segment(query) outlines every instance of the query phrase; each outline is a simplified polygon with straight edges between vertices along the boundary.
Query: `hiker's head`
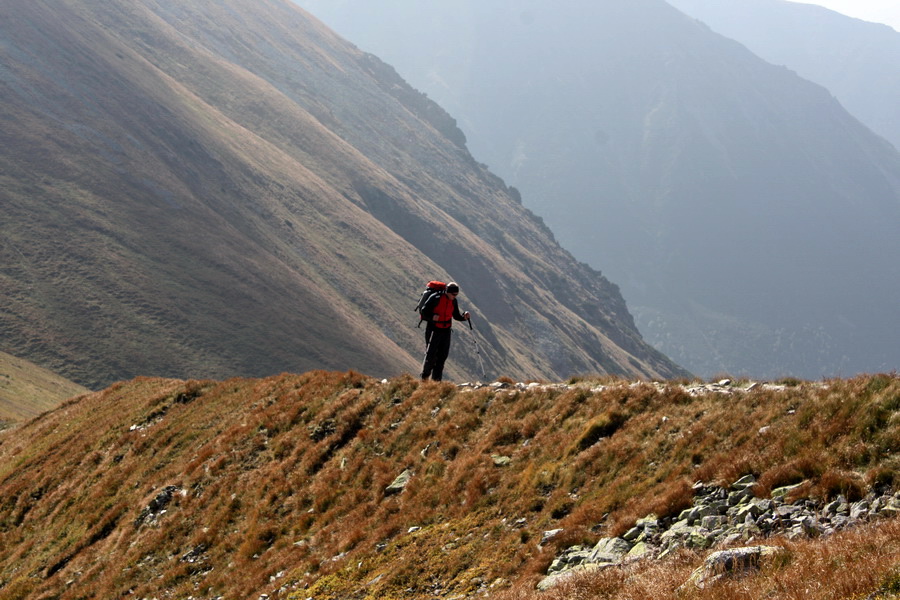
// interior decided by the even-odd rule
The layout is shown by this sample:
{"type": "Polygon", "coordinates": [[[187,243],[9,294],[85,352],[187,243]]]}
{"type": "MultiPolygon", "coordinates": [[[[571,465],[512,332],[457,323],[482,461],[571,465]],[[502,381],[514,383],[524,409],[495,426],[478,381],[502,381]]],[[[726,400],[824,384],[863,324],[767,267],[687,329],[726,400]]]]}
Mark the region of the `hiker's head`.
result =
{"type": "Polygon", "coordinates": [[[448,283],[446,288],[446,292],[450,295],[456,296],[459,292],[459,288],[458,284],[454,282],[449,282],[451,283],[448,283]]]}

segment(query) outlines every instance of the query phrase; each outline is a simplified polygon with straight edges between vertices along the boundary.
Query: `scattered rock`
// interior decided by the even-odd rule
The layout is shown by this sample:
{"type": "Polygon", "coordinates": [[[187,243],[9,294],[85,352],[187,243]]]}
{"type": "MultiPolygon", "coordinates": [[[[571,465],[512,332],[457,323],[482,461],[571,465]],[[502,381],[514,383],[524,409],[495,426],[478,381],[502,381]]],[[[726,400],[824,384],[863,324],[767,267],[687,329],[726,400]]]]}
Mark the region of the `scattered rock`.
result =
{"type": "Polygon", "coordinates": [[[388,496],[401,493],[407,486],[413,475],[412,470],[406,469],[389,485],[384,489],[384,495],[388,496]]]}
{"type": "MultiPolygon", "coordinates": [[[[544,590],[555,585],[570,572],[606,568],[645,558],[661,558],[680,548],[703,549],[745,544],[775,535],[783,535],[790,538],[827,536],[839,530],[879,518],[887,518],[900,514],[900,491],[893,495],[873,493],[859,501],[851,503],[842,496],[828,503],[817,503],[807,498],[787,503],[790,493],[804,483],[772,490],[772,498],[756,498],[750,493],[757,480],[746,475],[727,487],[695,484],[693,506],[670,518],[660,519],[655,515],[648,515],[619,538],[603,538],[592,548],[576,546],[567,549],[553,561],[539,587],[544,590]]],[[[710,556],[717,566],[697,580],[705,584],[715,580],[708,573],[729,565],[758,564],[753,552],[745,549],[746,556],[740,553],[732,555],[715,553],[710,556]]],[[[766,546],[749,546],[768,556],[766,546]]]]}
{"type": "Polygon", "coordinates": [[[804,484],[799,483],[793,485],[785,486],[772,490],[771,493],[772,498],[784,498],[790,494],[790,493],[798,488],[804,484]]]}
{"type": "Polygon", "coordinates": [[[563,529],[554,529],[543,532],[542,538],[540,543],[541,547],[543,545],[564,531],[563,529]]]}
{"type": "Polygon", "coordinates": [[[176,493],[180,493],[184,490],[177,486],[171,485],[166,487],[151,500],[147,507],[144,508],[134,522],[135,528],[145,523],[151,523],[157,520],[157,518],[166,512],[166,508],[170,503],[176,493]]]}
{"type": "MultiPolygon", "coordinates": [[[[786,390],[786,386],[777,384],[754,382],[735,382],[729,379],[723,379],[714,383],[693,383],[678,386],[693,397],[712,393],[729,396],[743,394],[760,390],[777,392],[786,390]]],[[[549,384],[533,382],[529,383],[512,383],[496,381],[491,383],[475,382],[466,382],[456,385],[460,391],[473,391],[483,389],[491,389],[499,392],[530,391],[565,391],[577,388],[585,389],[584,384],[567,384],[563,383],[549,384]]],[[[634,382],[629,387],[651,386],[660,391],[674,386],[670,383],[658,382],[634,382]]],[[[589,388],[591,393],[599,393],[615,386],[601,385],[589,388]]],[[[819,385],[825,388],[828,384],[822,383],[818,384],[810,382],[809,385],[819,385]]]]}
{"type": "Polygon", "coordinates": [[[208,546],[205,544],[200,544],[181,556],[181,562],[190,563],[195,563],[201,560],[204,554],[208,550],[208,546]]]}
{"type": "Polygon", "coordinates": [[[632,549],[633,544],[622,538],[602,538],[594,547],[589,557],[589,561],[595,563],[616,563],[621,562],[622,558],[632,549]]]}
{"type": "Polygon", "coordinates": [[[320,423],[313,424],[308,427],[310,439],[316,442],[320,441],[335,433],[337,429],[337,425],[334,419],[327,419],[320,423]]]}

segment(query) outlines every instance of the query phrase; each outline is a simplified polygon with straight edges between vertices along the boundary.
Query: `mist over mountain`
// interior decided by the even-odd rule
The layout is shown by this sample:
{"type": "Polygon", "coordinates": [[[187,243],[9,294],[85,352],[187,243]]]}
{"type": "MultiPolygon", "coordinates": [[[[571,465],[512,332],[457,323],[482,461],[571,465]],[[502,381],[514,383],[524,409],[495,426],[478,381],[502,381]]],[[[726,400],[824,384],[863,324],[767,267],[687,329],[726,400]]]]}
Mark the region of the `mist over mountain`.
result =
{"type": "Polygon", "coordinates": [[[473,154],[522,192],[523,203],[545,219],[565,247],[618,283],[646,339],[694,373],[728,372],[758,376],[796,375],[807,378],[896,369],[900,356],[894,333],[900,325],[895,299],[900,291],[900,154],[851,115],[828,91],[782,66],[773,65],[662,1],[549,3],[537,0],[494,2],[380,2],[307,0],[300,2],[350,40],[396,67],[413,85],[427,92],[459,120],[473,154]]]}
{"type": "Polygon", "coordinates": [[[445,111],[406,84],[388,65],[350,45],[290,2],[277,0],[116,0],[104,3],[13,0],[0,6],[0,292],[1,348],[93,388],[138,375],[220,378],[325,368],[385,375],[417,371],[424,343],[412,309],[426,280],[452,278],[461,282],[463,308],[473,311],[475,331],[460,331],[448,369],[449,377],[564,377],[583,372],[609,372],[663,378],[685,372],[642,340],[616,286],[560,248],[550,232],[495,175],[476,163],[465,148],[465,137],[445,111]]]}
{"type": "Polygon", "coordinates": [[[900,56],[900,33],[886,25],[854,19],[818,6],[777,0],[669,0],[670,4],[706,23],[714,30],[745,45],[756,54],[771,63],[786,66],[803,77],[826,87],[848,111],[875,132],[900,148],[900,56]]]}

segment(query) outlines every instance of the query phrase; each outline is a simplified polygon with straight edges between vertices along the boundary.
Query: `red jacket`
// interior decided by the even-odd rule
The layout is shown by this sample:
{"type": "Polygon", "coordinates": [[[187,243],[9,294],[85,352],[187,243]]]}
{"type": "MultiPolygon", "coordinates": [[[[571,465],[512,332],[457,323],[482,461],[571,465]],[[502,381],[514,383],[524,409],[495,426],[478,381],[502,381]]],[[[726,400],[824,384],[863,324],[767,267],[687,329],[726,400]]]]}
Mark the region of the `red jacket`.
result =
{"type": "MultiPolygon", "coordinates": [[[[446,294],[441,294],[438,299],[431,312],[432,318],[428,322],[428,327],[446,328],[450,328],[454,319],[460,321],[465,320],[459,311],[457,300],[446,294]]],[[[426,310],[432,307],[428,306],[426,310]]]]}

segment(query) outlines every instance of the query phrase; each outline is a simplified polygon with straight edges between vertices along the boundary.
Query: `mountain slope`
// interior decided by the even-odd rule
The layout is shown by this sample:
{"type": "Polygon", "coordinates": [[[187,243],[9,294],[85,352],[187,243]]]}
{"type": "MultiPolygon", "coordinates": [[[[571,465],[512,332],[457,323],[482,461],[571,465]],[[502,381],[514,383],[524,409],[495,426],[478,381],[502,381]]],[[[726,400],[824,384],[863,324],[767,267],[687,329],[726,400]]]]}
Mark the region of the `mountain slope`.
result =
{"type": "Polygon", "coordinates": [[[459,118],[474,154],[522,192],[525,204],[544,218],[566,248],[619,283],[646,339],[691,371],[709,375],[722,371],[773,377],[791,374],[808,378],[897,369],[900,353],[892,334],[900,325],[896,304],[900,267],[894,258],[900,249],[900,154],[848,114],[826,90],[760,58],[661,1],[570,3],[560,7],[539,1],[415,3],[428,9],[410,11],[411,0],[372,4],[350,0],[335,3],[307,0],[302,2],[345,36],[387,60],[459,118]]]}
{"type": "Polygon", "coordinates": [[[818,6],[777,0],[728,0],[724,2],[701,0],[670,0],[670,4],[704,22],[719,33],[736,40],[770,63],[787,66],[803,77],[826,87],[848,111],[875,132],[900,149],[900,75],[896,67],[900,60],[900,33],[888,26],[854,19],[818,6]]]}
{"type": "MultiPolygon", "coordinates": [[[[137,375],[207,376],[258,375],[323,367],[387,374],[416,370],[422,343],[411,308],[425,280],[450,277],[460,280],[465,306],[473,310],[484,361],[493,374],[537,377],[595,371],[667,377],[684,371],[642,342],[616,286],[560,249],[545,226],[514,201],[503,182],[473,162],[451,117],[405,84],[388,66],[354,48],[288,2],[119,0],[98,5],[73,0],[61,3],[13,1],[0,6],[2,127],[0,143],[2,294],[0,329],[7,349],[92,387],[137,375]]],[[[475,377],[477,357],[458,341],[449,376],[475,377]]]]}
{"type": "MultiPolygon", "coordinates": [[[[692,504],[694,481],[731,483],[747,473],[758,476],[757,494],[766,497],[775,487],[803,482],[797,498],[858,497],[872,487],[896,487],[899,378],[887,375],[824,382],[717,386],[636,383],[614,380],[473,389],[400,377],[383,382],[354,373],[313,372],[257,380],[184,381],[141,378],[72,400],[15,430],[0,434],[0,598],[260,598],[392,598],[473,597],[512,586],[532,587],[561,549],[622,533],[651,511],[666,520],[692,504]],[[404,488],[387,489],[404,471],[409,476],[404,488]],[[542,541],[543,532],[559,529],[552,541],[542,541]]],[[[810,585],[841,580],[843,568],[801,575],[810,585]]],[[[870,580],[891,575],[880,571],[845,593],[850,598],[875,592],[870,580]]],[[[861,541],[847,548],[848,561],[875,554],[861,541]]],[[[703,562],[697,553],[676,556],[676,570],[703,562]]]]}
{"type": "Polygon", "coordinates": [[[63,401],[71,397],[90,391],[38,366],[0,351],[0,427],[6,422],[24,421],[53,408],[63,401]]]}

